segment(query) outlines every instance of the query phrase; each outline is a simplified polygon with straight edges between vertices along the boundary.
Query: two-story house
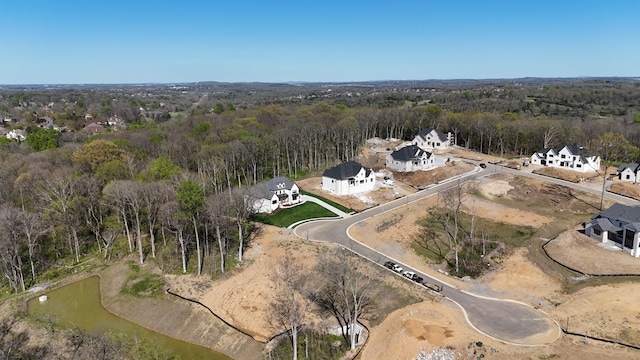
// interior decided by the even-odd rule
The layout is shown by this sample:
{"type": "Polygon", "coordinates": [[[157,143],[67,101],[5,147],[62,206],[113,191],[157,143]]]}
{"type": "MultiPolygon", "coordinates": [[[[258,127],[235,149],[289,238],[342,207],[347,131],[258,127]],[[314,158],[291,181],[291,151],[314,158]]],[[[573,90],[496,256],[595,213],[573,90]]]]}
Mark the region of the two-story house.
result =
{"type": "Polygon", "coordinates": [[[375,174],[371,168],[363,167],[360,163],[353,161],[349,161],[323,171],[322,180],[322,189],[337,195],[348,195],[370,191],[374,189],[375,185],[375,174]]]}
{"type": "Polygon", "coordinates": [[[543,149],[535,153],[531,157],[531,164],[547,166],[582,172],[592,172],[600,170],[600,157],[596,155],[591,154],[582,148],[575,145],[567,145],[563,146],[543,149]]]}
{"type": "Polygon", "coordinates": [[[419,170],[425,170],[433,168],[437,166],[435,163],[435,156],[431,153],[424,150],[417,146],[417,145],[411,145],[405,146],[393,152],[386,157],[386,167],[399,172],[411,172],[419,170]]]}
{"type": "Polygon", "coordinates": [[[300,192],[296,183],[284,177],[277,177],[265,182],[251,187],[248,192],[248,197],[252,204],[254,211],[262,213],[271,213],[280,207],[292,206],[301,202],[300,192]]]}
{"type": "Polygon", "coordinates": [[[452,142],[452,135],[450,132],[446,134],[439,130],[431,128],[427,128],[420,131],[413,139],[412,144],[416,145],[421,148],[426,149],[448,149],[452,142]]]}

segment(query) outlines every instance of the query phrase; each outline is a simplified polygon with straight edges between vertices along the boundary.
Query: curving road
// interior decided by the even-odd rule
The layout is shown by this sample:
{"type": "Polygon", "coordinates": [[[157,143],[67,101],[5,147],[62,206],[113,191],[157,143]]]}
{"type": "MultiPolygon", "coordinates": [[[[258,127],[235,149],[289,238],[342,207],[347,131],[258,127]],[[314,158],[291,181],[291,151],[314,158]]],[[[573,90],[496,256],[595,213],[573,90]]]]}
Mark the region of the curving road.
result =
{"type": "MultiPolygon", "coordinates": [[[[294,229],[294,233],[299,237],[312,240],[334,242],[381,266],[386,261],[392,261],[402,266],[404,270],[413,271],[424,278],[426,282],[443,287],[441,294],[455,303],[462,309],[469,324],[477,330],[489,336],[509,343],[525,345],[536,345],[554,342],[561,334],[558,324],[543,312],[525,304],[515,301],[483,297],[464,291],[424,273],[405,265],[398,261],[353,239],[349,234],[349,228],[359,222],[405,205],[425,198],[474,178],[486,176],[500,172],[530,177],[570,187],[575,189],[600,195],[602,190],[561,180],[489,164],[487,168],[472,172],[429,187],[416,193],[338,220],[326,220],[304,223],[294,229]]],[[[627,198],[606,192],[607,197],[620,202],[632,203],[636,202],[627,198]]]]}

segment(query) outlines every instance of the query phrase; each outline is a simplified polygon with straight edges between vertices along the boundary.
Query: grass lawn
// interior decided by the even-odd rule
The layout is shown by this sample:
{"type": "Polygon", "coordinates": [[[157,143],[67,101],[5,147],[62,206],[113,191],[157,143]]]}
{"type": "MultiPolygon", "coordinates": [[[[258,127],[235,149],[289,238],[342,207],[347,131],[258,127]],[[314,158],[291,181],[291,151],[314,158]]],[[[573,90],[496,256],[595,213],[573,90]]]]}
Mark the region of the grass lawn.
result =
{"type": "Polygon", "coordinates": [[[321,200],[329,204],[346,213],[350,213],[354,211],[353,210],[346,207],[333,201],[315,194],[302,190],[299,190],[301,194],[310,196],[321,200]]]}
{"type": "Polygon", "coordinates": [[[253,217],[253,220],[259,222],[280,227],[286,227],[299,221],[310,219],[318,218],[337,217],[337,215],[330,211],[315,203],[307,202],[289,209],[282,209],[274,214],[258,214],[253,217]]]}

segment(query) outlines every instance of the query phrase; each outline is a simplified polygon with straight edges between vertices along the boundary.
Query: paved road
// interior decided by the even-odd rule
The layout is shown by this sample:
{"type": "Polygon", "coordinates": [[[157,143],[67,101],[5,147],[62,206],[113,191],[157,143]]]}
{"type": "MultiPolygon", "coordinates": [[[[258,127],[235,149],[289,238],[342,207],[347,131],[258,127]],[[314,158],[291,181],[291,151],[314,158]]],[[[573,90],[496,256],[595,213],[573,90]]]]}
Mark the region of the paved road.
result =
{"type": "MultiPolygon", "coordinates": [[[[398,263],[404,270],[413,271],[424,278],[426,282],[442,287],[441,294],[454,302],[461,307],[469,323],[479,331],[487,335],[506,342],[529,345],[549,343],[556,340],[560,333],[559,326],[546,314],[525,304],[513,301],[479,296],[457,289],[453,286],[403,264],[396,259],[391,258],[351,238],[347,233],[350,227],[364,220],[405,205],[428,197],[466,181],[500,172],[526,176],[570,187],[575,189],[600,195],[602,189],[582,185],[494,165],[485,168],[432,186],[424,190],[348,217],[337,220],[324,220],[302,224],[294,229],[296,236],[313,240],[333,242],[342,245],[357,254],[380,265],[387,261],[398,263]]],[[[606,192],[607,197],[625,203],[638,203],[628,198],[606,192]]]]}

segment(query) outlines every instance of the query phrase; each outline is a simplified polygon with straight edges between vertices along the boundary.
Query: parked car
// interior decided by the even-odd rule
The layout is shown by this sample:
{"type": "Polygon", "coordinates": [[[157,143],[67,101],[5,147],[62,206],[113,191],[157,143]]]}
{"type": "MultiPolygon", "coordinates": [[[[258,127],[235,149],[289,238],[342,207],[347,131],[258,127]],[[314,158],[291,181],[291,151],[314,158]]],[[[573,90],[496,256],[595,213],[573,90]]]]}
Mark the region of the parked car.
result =
{"type": "Polygon", "coordinates": [[[396,264],[394,264],[391,269],[392,270],[398,273],[402,273],[403,269],[403,268],[396,264]]]}
{"type": "Polygon", "coordinates": [[[485,163],[481,163],[478,165],[482,168],[486,168],[486,164],[485,163]]]}
{"type": "Polygon", "coordinates": [[[393,268],[396,264],[392,262],[388,261],[384,263],[384,265],[386,268],[394,270],[393,269],[393,268]]]}
{"type": "Polygon", "coordinates": [[[407,278],[412,280],[415,275],[415,273],[411,271],[406,271],[402,273],[403,276],[407,278]]]}
{"type": "Polygon", "coordinates": [[[390,179],[385,179],[383,182],[384,185],[393,186],[394,184],[394,180],[390,179]]]}
{"type": "Polygon", "coordinates": [[[412,279],[414,281],[419,284],[423,284],[424,279],[421,277],[417,275],[414,275],[412,279]]]}

